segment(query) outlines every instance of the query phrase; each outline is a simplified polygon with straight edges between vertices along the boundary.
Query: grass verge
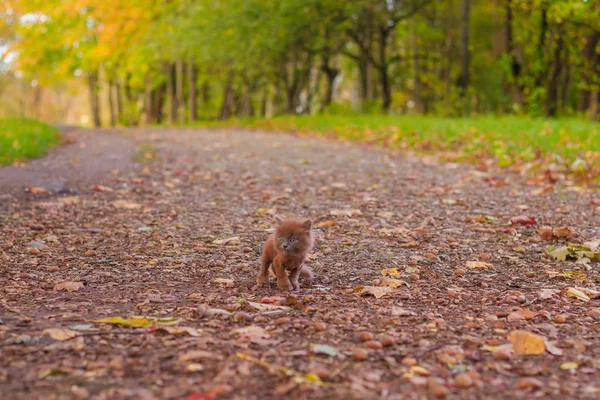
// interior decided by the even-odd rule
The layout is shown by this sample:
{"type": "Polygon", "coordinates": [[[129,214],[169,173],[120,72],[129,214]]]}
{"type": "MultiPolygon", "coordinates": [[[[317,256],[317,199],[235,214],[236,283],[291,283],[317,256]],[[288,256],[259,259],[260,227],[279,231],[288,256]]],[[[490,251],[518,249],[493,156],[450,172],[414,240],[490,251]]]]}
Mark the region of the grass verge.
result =
{"type": "Polygon", "coordinates": [[[285,116],[268,119],[240,119],[211,123],[212,127],[239,127],[281,131],[294,131],[310,133],[332,134],[339,138],[371,143],[376,143],[395,149],[411,149],[426,153],[435,153],[449,161],[478,163],[534,172],[548,169],[557,174],[563,174],[591,184],[600,184],[600,124],[586,121],[569,119],[549,120],[520,117],[489,117],[456,119],[418,116],[338,115],[324,115],[310,116],[285,116]]]}
{"type": "Polygon", "coordinates": [[[43,156],[49,148],[59,143],[59,133],[58,129],[37,121],[27,119],[11,118],[0,119],[0,165],[7,165],[33,158],[43,156]]]}

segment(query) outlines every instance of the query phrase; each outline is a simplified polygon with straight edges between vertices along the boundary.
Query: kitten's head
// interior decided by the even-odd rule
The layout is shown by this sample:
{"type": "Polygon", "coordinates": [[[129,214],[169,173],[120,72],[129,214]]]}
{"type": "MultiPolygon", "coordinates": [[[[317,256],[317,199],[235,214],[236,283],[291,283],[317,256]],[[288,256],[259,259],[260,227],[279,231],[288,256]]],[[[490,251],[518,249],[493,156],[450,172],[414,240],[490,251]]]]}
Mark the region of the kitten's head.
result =
{"type": "Polygon", "coordinates": [[[275,231],[275,243],[278,248],[288,253],[300,253],[310,251],[313,242],[311,229],[313,223],[309,220],[303,222],[295,220],[285,220],[280,222],[275,231]]]}

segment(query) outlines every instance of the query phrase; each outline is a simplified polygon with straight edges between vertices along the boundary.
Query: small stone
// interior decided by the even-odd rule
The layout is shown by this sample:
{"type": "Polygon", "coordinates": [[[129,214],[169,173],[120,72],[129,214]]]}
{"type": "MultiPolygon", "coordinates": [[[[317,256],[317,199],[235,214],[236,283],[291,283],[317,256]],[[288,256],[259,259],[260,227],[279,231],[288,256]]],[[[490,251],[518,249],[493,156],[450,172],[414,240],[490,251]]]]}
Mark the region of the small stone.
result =
{"type": "Polygon", "coordinates": [[[222,260],[217,260],[215,264],[218,267],[224,267],[225,264],[224,263],[222,260]]]}
{"type": "Polygon", "coordinates": [[[29,251],[30,254],[35,255],[36,255],[40,253],[40,249],[36,248],[30,248],[29,251]]]}
{"type": "Polygon", "coordinates": [[[332,252],[331,248],[326,247],[326,249],[325,247],[322,251],[323,254],[330,254],[332,252]]]}
{"type": "Polygon", "coordinates": [[[543,383],[539,380],[535,378],[529,377],[525,377],[523,378],[522,378],[517,381],[515,386],[519,389],[538,389],[543,386],[543,383]]]}
{"type": "Polygon", "coordinates": [[[363,342],[367,342],[368,341],[373,340],[374,336],[371,332],[361,332],[358,337],[359,340],[363,342]]]}
{"type": "Polygon", "coordinates": [[[367,348],[375,350],[379,350],[382,349],[383,345],[382,346],[381,342],[374,340],[370,340],[365,342],[364,342],[363,346],[367,348]]]}
{"type": "Polygon", "coordinates": [[[21,272],[19,275],[20,278],[22,279],[26,279],[31,278],[31,275],[25,272],[21,272]]]}
{"type": "Polygon", "coordinates": [[[367,359],[369,354],[368,350],[367,350],[363,348],[355,348],[353,351],[353,359],[356,361],[363,361],[367,359]]]}
{"type": "Polygon", "coordinates": [[[553,236],[553,231],[551,227],[545,226],[543,226],[538,229],[538,234],[545,240],[551,240],[553,236]]]}
{"type": "Polygon", "coordinates": [[[244,247],[243,250],[244,253],[250,253],[252,252],[252,248],[248,247],[244,247]]]}
{"type": "Polygon", "coordinates": [[[324,380],[328,380],[329,379],[330,373],[327,369],[323,367],[318,367],[320,368],[315,369],[313,373],[317,375],[320,379],[324,380]]]}
{"type": "Polygon", "coordinates": [[[385,347],[394,345],[395,343],[395,338],[389,335],[381,335],[380,338],[381,345],[385,347]]]}
{"type": "Polygon", "coordinates": [[[600,319],[600,308],[594,308],[587,312],[587,316],[592,317],[592,318],[597,320],[600,319]]]}
{"type": "Polygon", "coordinates": [[[251,315],[249,313],[245,312],[237,312],[233,314],[233,321],[236,322],[249,320],[251,317],[251,315]]]}
{"type": "Polygon", "coordinates": [[[88,250],[83,254],[87,257],[92,257],[96,255],[96,251],[92,250],[88,250]]]}
{"type": "Polygon", "coordinates": [[[315,331],[320,332],[325,331],[326,327],[326,324],[322,322],[316,322],[314,325],[314,327],[315,331]]]}
{"type": "Polygon", "coordinates": [[[455,383],[457,387],[462,388],[467,388],[473,385],[473,379],[468,374],[464,373],[460,373],[456,375],[455,379],[455,383]]]}
{"type": "Polygon", "coordinates": [[[530,277],[530,278],[535,276],[535,272],[533,271],[526,271],[525,274],[526,277],[530,277]]]}
{"type": "Polygon", "coordinates": [[[417,360],[415,358],[411,357],[406,357],[402,359],[401,364],[404,365],[409,366],[413,366],[417,364],[417,360]]]}
{"type": "Polygon", "coordinates": [[[419,275],[415,273],[416,274],[412,274],[411,273],[410,278],[412,281],[416,281],[420,279],[419,275]]]}
{"type": "Polygon", "coordinates": [[[458,275],[463,275],[465,274],[465,270],[461,268],[457,268],[455,271],[455,274],[458,275]]]}
{"type": "Polygon", "coordinates": [[[496,358],[498,360],[504,360],[502,361],[510,360],[511,356],[511,352],[507,350],[499,350],[494,353],[494,358],[496,358]]]}
{"type": "Polygon", "coordinates": [[[559,314],[555,316],[554,317],[554,321],[557,323],[561,323],[559,324],[565,323],[567,318],[566,317],[564,314],[559,314]]]}
{"type": "Polygon", "coordinates": [[[276,319],[274,322],[275,325],[279,326],[289,324],[291,321],[289,317],[283,317],[276,319]]]}
{"type": "Polygon", "coordinates": [[[59,270],[60,269],[56,266],[52,266],[47,269],[49,273],[50,272],[58,272],[59,270]]]}
{"type": "Polygon", "coordinates": [[[428,389],[430,394],[435,397],[445,397],[448,395],[449,391],[447,387],[438,379],[434,378],[428,378],[427,383],[428,389]]]}

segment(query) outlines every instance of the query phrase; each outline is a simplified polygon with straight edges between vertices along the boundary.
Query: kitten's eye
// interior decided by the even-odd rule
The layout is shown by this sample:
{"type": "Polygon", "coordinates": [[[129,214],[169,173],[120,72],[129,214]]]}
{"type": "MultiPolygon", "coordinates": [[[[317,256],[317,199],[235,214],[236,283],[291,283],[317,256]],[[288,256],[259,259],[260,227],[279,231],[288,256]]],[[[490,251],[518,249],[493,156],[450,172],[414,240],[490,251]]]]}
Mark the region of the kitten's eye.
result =
{"type": "Polygon", "coordinates": [[[295,238],[290,238],[289,242],[290,241],[291,242],[295,242],[298,240],[295,238]]]}
{"type": "Polygon", "coordinates": [[[280,242],[284,242],[285,239],[282,237],[280,237],[278,238],[280,242]]]}

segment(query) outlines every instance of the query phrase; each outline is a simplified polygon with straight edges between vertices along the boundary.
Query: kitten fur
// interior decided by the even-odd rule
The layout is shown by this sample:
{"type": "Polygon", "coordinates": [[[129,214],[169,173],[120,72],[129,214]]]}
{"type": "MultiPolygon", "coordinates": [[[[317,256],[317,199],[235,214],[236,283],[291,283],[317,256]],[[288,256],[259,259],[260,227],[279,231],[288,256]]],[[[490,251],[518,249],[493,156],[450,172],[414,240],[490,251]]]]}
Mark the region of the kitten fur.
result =
{"type": "Polygon", "coordinates": [[[268,286],[268,277],[269,267],[272,266],[275,275],[277,279],[278,287],[283,290],[294,290],[299,289],[298,277],[301,275],[309,280],[313,278],[313,272],[309,267],[304,265],[313,244],[312,225],[312,221],[284,220],[278,218],[279,224],[274,233],[270,235],[263,247],[261,265],[257,281],[258,286],[268,286]]]}

